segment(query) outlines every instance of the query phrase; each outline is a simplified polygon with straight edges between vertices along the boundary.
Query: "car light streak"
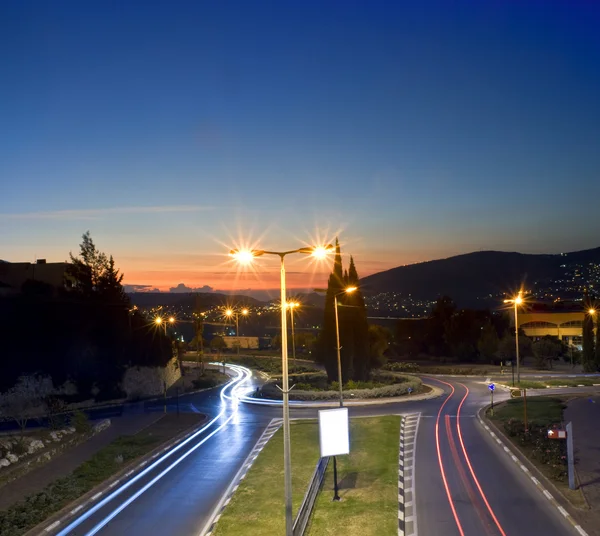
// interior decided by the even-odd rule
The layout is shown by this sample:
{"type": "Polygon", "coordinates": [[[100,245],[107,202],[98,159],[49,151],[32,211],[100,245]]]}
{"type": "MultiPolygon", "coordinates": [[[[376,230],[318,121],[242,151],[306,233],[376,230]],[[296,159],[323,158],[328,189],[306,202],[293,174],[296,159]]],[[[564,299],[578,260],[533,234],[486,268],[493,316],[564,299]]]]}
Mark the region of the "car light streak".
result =
{"type": "Polygon", "coordinates": [[[451,510],[458,529],[461,536],[465,536],[464,531],[457,514],[449,488],[442,460],[439,435],[439,427],[440,417],[444,407],[446,404],[454,394],[455,390],[451,384],[442,381],[452,389],[450,395],[445,399],[438,412],[435,428],[435,433],[437,453],[440,470],[444,486],[451,510]]]}
{"type": "Polygon", "coordinates": [[[475,474],[465,447],[462,435],[460,423],[460,415],[461,409],[469,393],[468,386],[458,383],[467,390],[460,403],[457,412],[457,428],[459,439],[464,456],[471,474],[481,496],[493,520],[502,536],[507,536],[495,515],[485,495],[475,474]]]}
{"type": "MultiPolygon", "coordinates": [[[[56,536],[65,536],[105,505],[117,497],[141,478],[215,424],[225,413],[227,409],[226,399],[232,400],[226,393],[227,390],[232,390],[238,385],[244,382],[251,374],[251,370],[238,366],[228,366],[236,372],[236,376],[220,390],[221,406],[221,411],[207,424],[188,438],[159,458],[146,468],[84,513],[59,532],[56,536]]],[[[142,493],[179,463],[192,452],[220,430],[232,419],[238,406],[234,405],[234,413],[221,425],[162,472],[154,479],[131,498],[123,504],[101,522],[103,526],[142,493]]],[[[95,534],[94,531],[87,534],[95,534]]]]}

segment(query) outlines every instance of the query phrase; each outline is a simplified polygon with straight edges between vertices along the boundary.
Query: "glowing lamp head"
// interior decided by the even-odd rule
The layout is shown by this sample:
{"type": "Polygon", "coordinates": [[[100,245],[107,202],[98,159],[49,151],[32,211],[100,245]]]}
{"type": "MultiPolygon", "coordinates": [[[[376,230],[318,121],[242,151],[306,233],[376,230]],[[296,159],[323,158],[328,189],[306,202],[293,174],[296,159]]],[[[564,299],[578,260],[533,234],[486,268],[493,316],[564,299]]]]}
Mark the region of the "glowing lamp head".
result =
{"type": "Polygon", "coordinates": [[[175,324],[175,319],[174,317],[170,317],[169,319],[169,323],[173,324],[174,322],[175,324]]]}
{"type": "Polygon", "coordinates": [[[596,311],[594,308],[590,308],[588,311],[589,314],[591,315],[595,315],[596,311]]]}
{"type": "Polygon", "coordinates": [[[514,301],[517,305],[519,305],[523,303],[523,299],[520,294],[519,296],[516,297],[514,301]]]}
{"type": "Polygon", "coordinates": [[[249,314],[249,310],[247,308],[243,308],[245,309],[242,309],[241,314],[245,316],[249,314]]]}
{"type": "Polygon", "coordinates": [[[354,286],[350,286],[343,290],[349,294],[354,292],[358,290],[358,287],[354,286]]]}
{"type": "Polygon", "coordinates": [[[161,325],[163,321],[162,317],[156,317],[154,321],[156,325],[161,325]]]}
{"type": "Polygon", "coordinates": [[[226,309],[225,314],[227,317],[231,317],[233,314],[233,310],[231,309],[226,309]]]}
{"type": "Polygon", "coordinates": [[[255,256],[258,256],[256,251],[245,249],[230,250],[230,256],[234,258],[239,264],[244,265],[248,265],[252,263],[255,256]]]}
{"type": "Polygon", "coordinates": [[[312,248],[311,255],[312,256],[317,259],[321,260],[326,258],[329,253],[333,251],[333,247],[330,245],[326,245],[328,246],[317,246],[312,248]]]}

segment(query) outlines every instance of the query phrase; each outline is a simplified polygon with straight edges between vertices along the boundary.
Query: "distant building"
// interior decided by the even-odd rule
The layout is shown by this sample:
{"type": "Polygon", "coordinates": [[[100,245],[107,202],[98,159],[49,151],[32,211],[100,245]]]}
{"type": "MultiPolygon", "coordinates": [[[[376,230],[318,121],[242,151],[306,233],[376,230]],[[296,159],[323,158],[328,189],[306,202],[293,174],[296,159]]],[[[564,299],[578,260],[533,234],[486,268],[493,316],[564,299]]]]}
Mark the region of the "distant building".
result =
{"type": "Polygon", "coordinates": [[[36,281],[48,284],[56,288],[61,288],[70,287],[69,278],[67,274],[68,263],[63,262],[47,263],[45,259],[38,259],[36,263],[31,263],[25,262],[19,263],[15,263],[0,261],[0,294],[4,295],[20,293],[24,283],[29,280],[36,281]]]}
{"type": "Polygon", "coordinates": [[[519,312],[518,317],[519,328],[521,328],[528,337],[535,338],[539,338],[550,335],[556,337],[560,340],[569,344],[580,345],[582,336],[584,316],[584,311],[568,312],[557,311],[555,312],[543,311],[545,312],[531,312],[523,313],[519,312]]]}

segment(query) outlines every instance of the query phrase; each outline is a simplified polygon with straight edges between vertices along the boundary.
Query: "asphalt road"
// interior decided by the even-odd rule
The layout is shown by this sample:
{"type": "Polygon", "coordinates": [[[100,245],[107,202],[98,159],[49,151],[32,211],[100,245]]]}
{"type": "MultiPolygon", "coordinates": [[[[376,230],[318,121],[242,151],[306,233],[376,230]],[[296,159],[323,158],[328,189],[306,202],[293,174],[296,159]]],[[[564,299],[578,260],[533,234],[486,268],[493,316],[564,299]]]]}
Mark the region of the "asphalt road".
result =
{"type": "MultiPolygon", "coordinates": [[[[415,494],[418,530],[422,535],[475,536],[541,534],[547,536],[573,534],[573,530],[541,494],[530,480],[489,437],[475,417],[478,410],[490,401],[487,386],[481,379],[427,378],[428,382],[444,388],[445,395],[436,399],[349,408],[350,417],[420,412],[421,416],[416,449],[415,494]]],[[[181,411],[201,411],[214,419],[195,437],[177,451],[149,466],[138,477],[134,475],[125,488],[118,488],[90,510],[80,512],[78,519],[54,534],[91,535],[165,534],[176,536],[199,536],[218,502],[271,419],[281,417],[281,408],[236,403],[231,397],[235,382],[222,391],[218,389],[180,397],[181,411]]],[[[317,417],[318,408],[292,408],[291,418],[317,417]]],[[[496,401],[509,397],[507,391],[497,391],[496,401]]],[[[246,388],[262,380],[258,377],[250,377],[246,388]]],[[[158,402],[145,410],[162,409],[162,404],[158,402]]]]}
{"type": "Polygon", "coordinates": [[[238,382],[233,382],[223,391],[216,389],[192,395],[180,397],[180,406],[193,408],[212,417],[211,421],[194,437],[176,451],[169,451],[164,459],[160,457],[121,487],[115,487],[115,490],[86,511],[82,510],[72,522],[53,533],[63,535],[135,535],[140,534],[185,536],[198,535],[232,480],[271,419],[229,398],[238,382]]]}

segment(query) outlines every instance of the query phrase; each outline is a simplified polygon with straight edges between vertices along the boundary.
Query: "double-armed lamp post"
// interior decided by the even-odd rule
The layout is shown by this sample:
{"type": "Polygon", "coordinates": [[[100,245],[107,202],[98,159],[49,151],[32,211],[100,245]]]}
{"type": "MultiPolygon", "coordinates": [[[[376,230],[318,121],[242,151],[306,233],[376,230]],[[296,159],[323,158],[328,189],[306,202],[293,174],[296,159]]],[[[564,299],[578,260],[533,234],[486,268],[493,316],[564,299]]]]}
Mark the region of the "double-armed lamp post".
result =
{"type": "Polygon", "coordinates": [[[236,335],[238,344],[237,345],[237,353],[239,356],[240,350],[240,343],[239,322],[239,318],[240,314],[243,316],[248,316],[249,311],[246,307],[240,311],[235,311],[229,307],[225,312],[225,316],[229,318],[235,317],[236,325],[236,335]]]}
{"type": "Polygon", "coordinates": [[[165,335],[166,335],[167,331],[167,324],[169,324],[173,325],[175,322],[175,318],[171,316],[166,320],[162,317],[161,316],[157,316],[154,320],[156,326],[158,327],[163,326],[165,335]]]}
{"type": "Polygon", "coordinates": [[[520,291],[517,296],[513,299],[508,299],[504,300],[504,303],[510,303],[514,304],[515,330],[516,352],[517,378],[517,382],[520,383],[520,368],[519,345],[518,320],[518,306],[522,304],[523,299],[520,291]]]}
{"type": "Polygon", "coordinates": [[[267,255],[274,255],[280,258],[281,315],[282,376],[283,414],[284,454],[285,506],[286,530],[286,536],[292,536],[293,532],[292,501],[291,466],[290,426],[289,417],[289,385],[288,366],[286,292],[286,283],[284,259],[288,255],[299,253],[306,254],[318,259],[324,259],[333,249],[332,245],[305,247],[292,250],[279,252],[262,250],[246,250],[238,249],[230,251],[230,255],[239,263],[247,265],[252,263],[256,257],[267,255]]]}

